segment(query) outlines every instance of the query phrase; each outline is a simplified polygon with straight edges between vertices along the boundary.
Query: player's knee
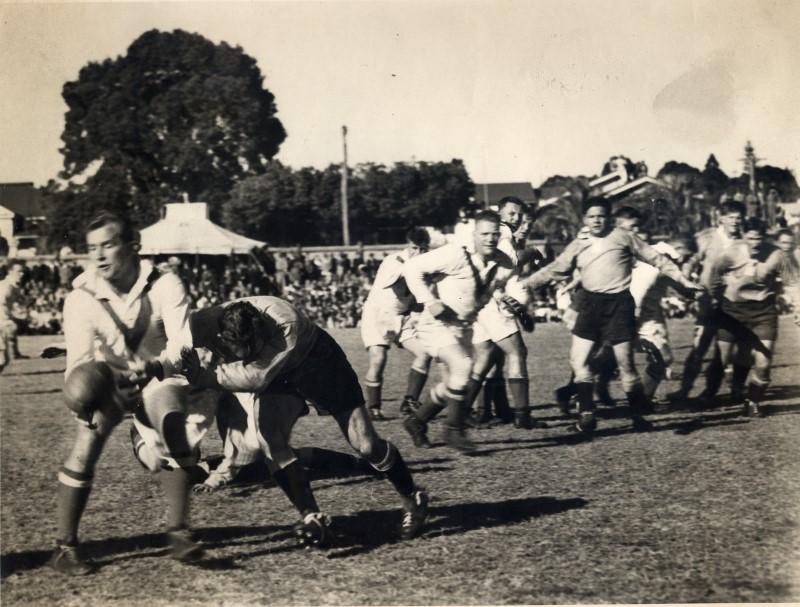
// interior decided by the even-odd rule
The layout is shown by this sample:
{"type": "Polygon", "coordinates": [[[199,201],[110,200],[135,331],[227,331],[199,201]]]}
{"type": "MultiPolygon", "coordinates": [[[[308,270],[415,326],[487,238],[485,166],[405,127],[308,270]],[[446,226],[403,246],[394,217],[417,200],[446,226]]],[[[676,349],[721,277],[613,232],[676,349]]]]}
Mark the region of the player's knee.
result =
{"type": "Polygon", "coordinates": [[[756,362],[750,371],[750,382],[759,385],[765,385],[769,384],[771,377],[769,365],[758,362],[756,362]]]}

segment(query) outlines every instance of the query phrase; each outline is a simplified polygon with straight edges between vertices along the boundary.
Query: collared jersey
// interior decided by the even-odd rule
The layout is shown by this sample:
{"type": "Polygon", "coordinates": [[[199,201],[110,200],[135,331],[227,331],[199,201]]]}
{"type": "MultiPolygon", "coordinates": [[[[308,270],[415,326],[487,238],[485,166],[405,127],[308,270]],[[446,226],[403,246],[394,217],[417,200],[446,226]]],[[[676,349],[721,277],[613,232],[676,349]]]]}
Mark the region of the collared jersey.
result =
{"type": "Polygon", "coordinates": [[[399,297],[392,287],[400,280],[404,281],[403,272],[404,267],[409,258],[409,253],[405,249],[399,252],[388,255],[381,263],[376,273],[372,286],[365,302],[365,307],[376,307],[386,312],[400,314],[406,311],[414,298],[409,293],[407,297],[399,297]]]}
{"type": "Polygon", "coordinates": [[[633,264],[637,259],[652,265],[678,282],[683,278],[680,271],[673,262],[628,230],[616,228],[604,236],[598,237],[588,234],[573,240],[552,263],[531,275],[525,282],[532,290],[559,278],[565,279],[570,277],[575,269],[579,270],[583,288],[594,293],[619,293],[629,289],[633,264]]]}
{"type": "Polygon", "coordinates": [[[408,288],[419,303],[425,304],[438,299],[454,311],[461,321],[473,322],[478,312],[489,300],[496,288],[502,288],[514,272],[514,263],[506,254],[498,250],[493,258],[485,261],[478,255],[469,251],[464,247],[453,244],[449,244],[424,254],[415,256],[405,264],[404,274],[408,288]]]}
{"type": "Polygon", "coordinates": [[[700,265],[699,283],[707,289],[711,289],[712,271],[712,267],[722,254],[735,243],[742,241],[740,239],[731,237],[726,234],[722,226],[714,228],[709,228],[696,234],[697,252],[692,258],[688,264],[695,266],[700,265]]]}
{"type": "Polygon", "coordinates": [[[217,334],[219,330],[219,320],[225,307],[236,302],[247,302],[258,309],[265,321],[264,348],[250,361],[222,362],[215,367],[216,380],[222,388],[235,392],[262,392],[278,376],[299,367],[314,345],[319,334],[317,326],[301,312],[285,300],[272,296],[255,296],[240,299],[194,312],[191,318],[191,330],[195,347],[205,347],[219,355],[223,355],[218,348],[217,334]]]}
{"type": "Polygon", "coordinates": [[[767,243],[752,257],[748,247],[744,242],[740,241],[730,246],[721,256],[717,258],[711,269],[711,291],[718,296],[722,294],[730,302],[763,301],[776,295],[779,288],[779,277],[785,291],[792,291],[793,298],[797,303],[798,276],[791,258],[778,249],[767,243]]]}
{"type": "Polygon", "coordinates": [[[158,274],[148,261],[141,261],[138,280],[128,293],[119,293],[104,279],[98,275],[92,266],[73,280],[74,290],[69,293],[64,303],[64,330],[67,354],[66,373],[79,364],[93,360],[103,360],[116,370],[127,370],[135,363],[156,359],[161,362],[166,376],[180,369],[181,349],[192,344],[188,322],[189,314],[189,301],[182,283],[173,273],[158,274]],[[140,333],[141,338],[133,352],[125,342],[125,335],[101,302],[105,300],[126,328],[140,333]]]}

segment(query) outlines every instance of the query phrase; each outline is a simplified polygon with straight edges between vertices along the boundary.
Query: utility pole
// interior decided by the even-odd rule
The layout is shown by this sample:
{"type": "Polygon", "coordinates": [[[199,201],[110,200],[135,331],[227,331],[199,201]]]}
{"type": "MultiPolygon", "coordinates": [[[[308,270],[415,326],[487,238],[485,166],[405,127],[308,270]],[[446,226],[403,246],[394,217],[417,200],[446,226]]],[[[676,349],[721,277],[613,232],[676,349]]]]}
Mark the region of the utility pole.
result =
{"type": "Polygon", "coordinates": [[[343,147],[343,161],[341,173],[341,207],[342,221],[343,243],[346,247],[350,245],[348,206],[348,178],[347,155],[347,143],[346,139],[347,133],[347,127],[342,125],[343,147]]]}

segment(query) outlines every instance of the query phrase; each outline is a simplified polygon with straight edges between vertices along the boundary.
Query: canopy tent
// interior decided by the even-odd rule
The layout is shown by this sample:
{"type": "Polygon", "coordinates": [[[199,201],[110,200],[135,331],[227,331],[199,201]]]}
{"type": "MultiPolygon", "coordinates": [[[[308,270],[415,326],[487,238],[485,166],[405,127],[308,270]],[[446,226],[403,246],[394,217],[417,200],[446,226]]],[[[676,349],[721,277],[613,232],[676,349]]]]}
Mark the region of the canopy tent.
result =
{"type": "Polygon", "coordinates": [[[174,203],[166,205],[166,213],[163,219],[141,231],[141,246],[140,253],[144,255],[171,254],[190,254],[213,255],[247,254],[255,247],[262,247],[265,243],[242,236],[219,226],[208,219],[208,207],[206,203],[196,202],[194,203],[174,203]]]}

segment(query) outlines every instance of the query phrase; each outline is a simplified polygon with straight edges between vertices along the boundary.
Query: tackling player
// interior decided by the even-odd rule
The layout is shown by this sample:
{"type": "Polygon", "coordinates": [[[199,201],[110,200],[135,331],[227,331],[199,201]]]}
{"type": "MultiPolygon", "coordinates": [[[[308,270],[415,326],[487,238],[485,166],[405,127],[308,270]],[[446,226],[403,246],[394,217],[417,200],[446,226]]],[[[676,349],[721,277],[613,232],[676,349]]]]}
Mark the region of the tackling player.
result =
{"type": "Polygon", "coordinates": [[[110,213],[102,213],[89,222],[85,235],[91,266],[76,279],[64,305],[64,326],[66,346],[65,401],[80,423],[73,447],[58,474],[57,515],[57,545],[49,564],[59,572],[69,575],[84,575],[94,569],[78,553],[78,527],[92,487],[94,469],[109,436],[127,412],[134,411],[135,423],[146,443],[140,450],[156,473],[168,500],[167,531],[172,557],[186,562],[200,557],[203,547],[194,542],[188,529],[189,476],[186,470],[196,462],[196,447],[214,416],[216,396],[192,391],[184,378],[171,376],[181,367],[181,349],[190,345],[188,298],[181,282],[173,273],[161,274],[138,256],[138,235],[126,218],[110,213]],[[192,423],[187,422],[187,412],[192,407],[192,423]]]}
{"type": "Polygon", "coordinates": [[[700,288],[682,275],[679,269],[667,258],[660,254],[630,231],[610,226],[610,201],[596,196],[583,202],[583,216],[588,232],[572,241],[553,263],[538,271],[524,281],[528,287],[534,289],[560,277],[570,277],[576,267],[580,272],[581,286],[574,299],[578,315],[573,328],[570,361],[575,377],[579,408],[577,431],[585,433],[592,433],[596,426],[593,397],[593,375],[588,363],[590,357],[597,345],[607,342],[612,346],[620,371],[623,387],[627,395],[634,425],[638,429],[647,430],[650,426],[641,415],[646,404],[641,381],[633,362],[632,342],[636,335],[635,305],[629,290],[633,262],[637,259],[650,263],[688,289],[696,290],[700,288]]]}
{"type": "Polygon", "coordinates": [[[405,264],[404,274],[409,290],[424,308],[420,314],[417,326],[417,337],[430,356],[438,358],[444,365],[447,373],[445,380],[431,390],[431,400],[406,417],[403,425],[417,446],[429,446],[427,435],[427,423],[441,411],[447,408],[444,438],[446,445],[463,452],[475,451],[475,446],[466,434],[465,425],[466,410],[464,399],[472,365],[472,328],[479,311],[493,296],[495,290],[504,286],[514,272],[514,262],[497,247],[500,235],[500,217],[492,211],[482,211],[475,216],[472,250],[452,243],[416,257],[405,264]]]}
{"type": "Polygon", "coordinates": [[[418,254],[427,252],[430,245],[430,235],[424,228],[414,227],[406,233],[406,246],[402,251],[388,255],[382,262],[377,272],[371,289],[363,307],[361,321],[361,336],[369,356],[369,367],[364,380],[367,405],[373,420],[385,420],[381,410],[383,377],[389,346],[395,343],[411,352],[415,357],[409,372],[406,394],[400,409],[404,412],[417,406],[417,401],[427,379],[431,359],[413,336],[416,317],[412,312],[414,300],[407,288],[402,273],[405,263],[418,254]]]}
{"type": "Polygon", "coordinates": [[[400,534],[405,540],[415,537],[421,530],[427,515],[428,494],[415,485],[410,472],[396,447],[379,436],[371,423],[358,379],[345,354],[333,338],[285,300],[269,296],[257,296],[242,299],[199,311],[192,316],[191,329],[195,347],[207,347],[217,355],[217,363],[208,367],[202,367],[194,350],[188,350],[184,357],[185,372],[191,383],[200,387],[253,393],[257,409],[254,414],[265,455],[274,461],[277,467],[273,475],[304,519],[298,533],[312,544],[323,544],[329,519],[320,512],[310,486],[307,473],[288,444],[291,428],[298,414],[273,405],[273,400],[295,408],[309,400],[321,415],[332,415],[350,445],[374,468],[384,474],[399,493],[405,510],[400,534]]]}

